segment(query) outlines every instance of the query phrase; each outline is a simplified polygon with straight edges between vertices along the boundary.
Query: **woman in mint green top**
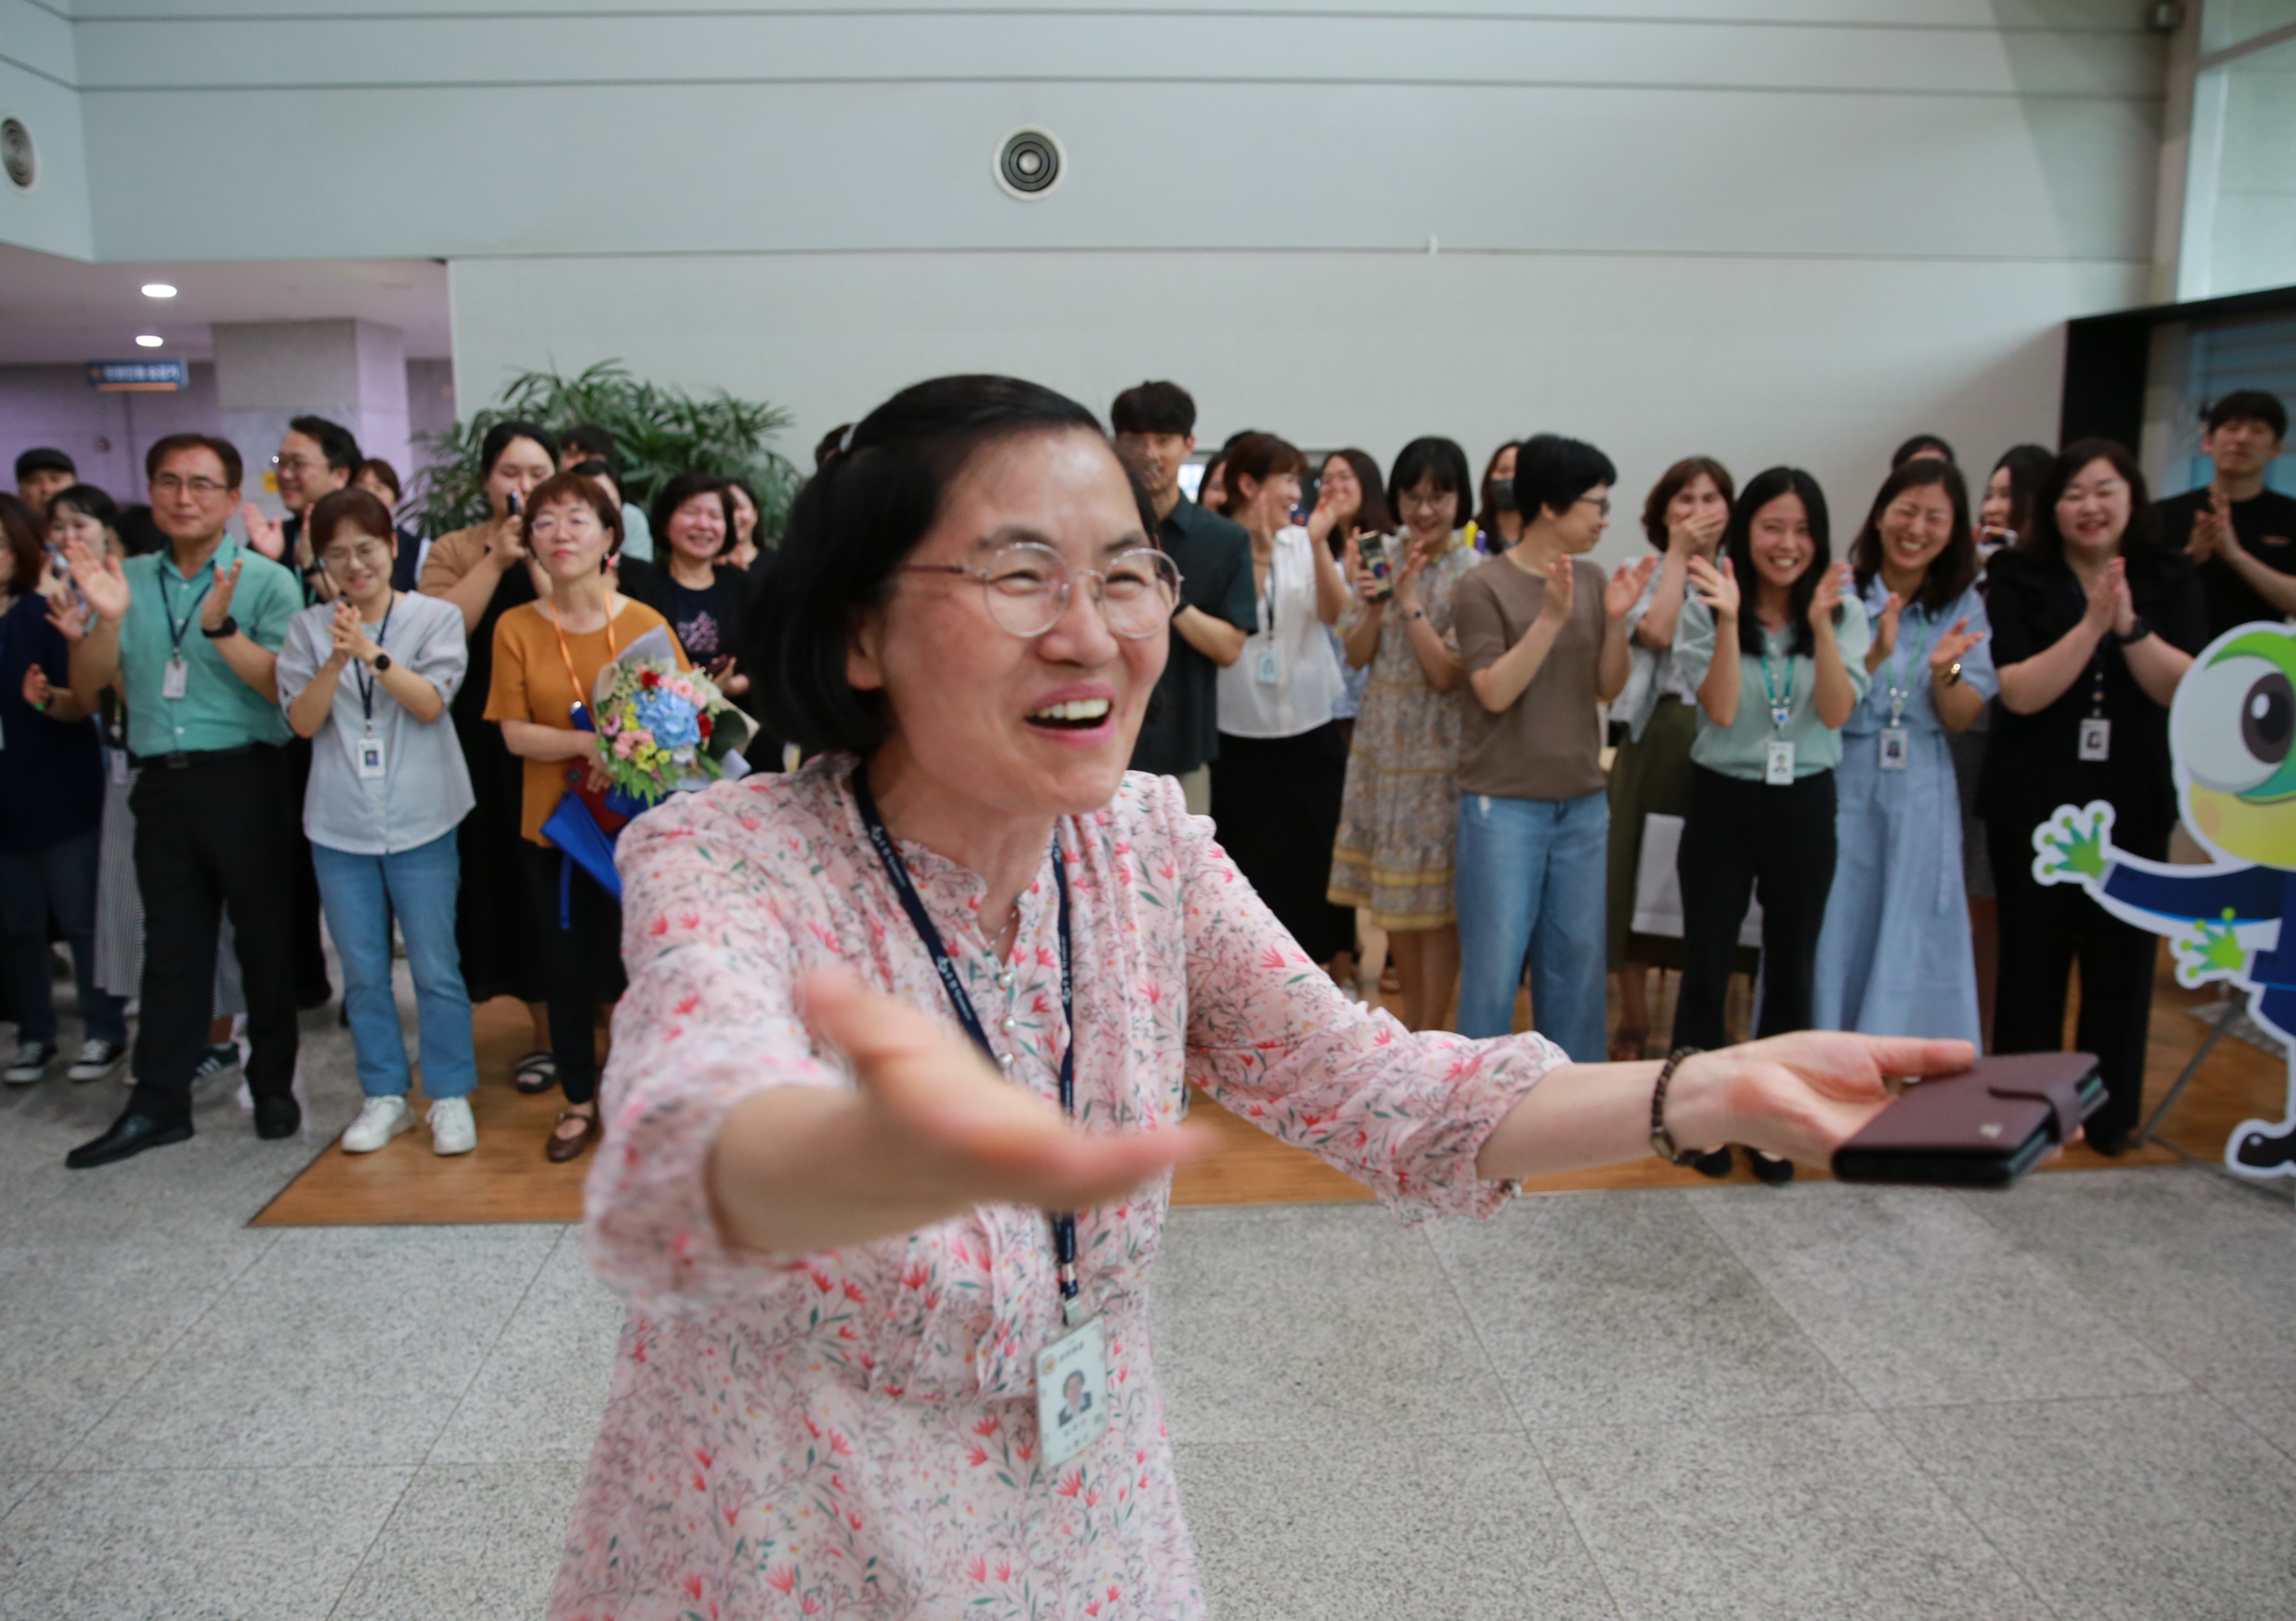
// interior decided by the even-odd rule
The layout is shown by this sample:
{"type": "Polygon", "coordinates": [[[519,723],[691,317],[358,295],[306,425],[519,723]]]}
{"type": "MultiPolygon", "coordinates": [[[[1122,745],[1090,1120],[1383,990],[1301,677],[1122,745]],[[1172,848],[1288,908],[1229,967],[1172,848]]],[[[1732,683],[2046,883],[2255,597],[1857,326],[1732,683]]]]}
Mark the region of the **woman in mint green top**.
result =
{"type": "MultiPolygon", "coordinates": [[[[1755,1033],[1762,1037],[1809,1027],[1816,952],[1835,862],[1835,768],[1843,757],[1841,730],[1866,693],[1870,626],[1846,566],[1833,564],[1825,500],[1814,478],[1799,469],[1775,466],[1751,479],[1737,498],[1721,544],[1721,565],[1693,559],[1688,572],[1698,599],[1685,605],[1674,645],[1676,663],[1700,696],[1689,807],[1677,858],[1684,917],[1684,962],[1672,1044],[1705,1049],[1726,1044],[1724,1012],[1733,950],[1751,897],[1762,903],[1762,993],[1755,1033]]],[[[1754,1169],[1766,1181],[1789,1181],[1792,1164],[1755,1156],[1754,1169]]],[[[1726,1148],[1700,1164],[1711,1175],[1727,1173],[1726,1148]]]]}

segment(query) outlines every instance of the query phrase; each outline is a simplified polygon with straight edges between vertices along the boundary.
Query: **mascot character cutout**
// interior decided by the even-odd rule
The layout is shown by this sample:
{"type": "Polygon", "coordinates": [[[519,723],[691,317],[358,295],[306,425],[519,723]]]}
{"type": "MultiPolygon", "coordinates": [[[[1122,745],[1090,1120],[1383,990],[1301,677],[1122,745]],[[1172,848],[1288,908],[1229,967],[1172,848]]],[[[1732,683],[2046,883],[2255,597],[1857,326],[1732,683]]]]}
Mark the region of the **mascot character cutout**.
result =
{"type": "Polygon", "coordinates": [[[2170,939],[2181,984],[2228,982],[2249,991],[2251,1016],[2290,1050],[2291,1097],[2278,1122],[2245,1121],[2233,1131],[2224,1153],[2229,1170],[2251,1177],[2296,1175],[2296,942],[2283,923],[2296,911],[2296,627],[2252,624],[2228,630],[2201,653],[2177,690],[2169,717],[2171,747],[2182,820],[2216,860],[2205,866],[2168,865],[2126,854],[2111,844],[2113,812],[2108,802],[2062,807],[2034,833],[2036,879],[2044,884],[2079,883],[2109,912],[2135,926],[2170,939]]]}

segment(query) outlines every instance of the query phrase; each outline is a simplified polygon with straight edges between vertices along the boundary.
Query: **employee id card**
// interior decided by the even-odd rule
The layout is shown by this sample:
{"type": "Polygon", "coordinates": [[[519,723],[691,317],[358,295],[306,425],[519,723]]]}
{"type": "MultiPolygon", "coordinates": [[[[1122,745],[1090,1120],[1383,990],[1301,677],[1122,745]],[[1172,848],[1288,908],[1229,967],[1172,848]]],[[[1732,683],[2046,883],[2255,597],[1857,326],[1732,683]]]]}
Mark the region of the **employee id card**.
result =
{"type": "Polygon", "coordinates": [[[1885,770],[1902,770],[1907,768],[1909,757],[1909,729],[1893,726],[1882,728],[1879,735],[1879,769],[1885,770]]]}
{"type": "Polygon", "coordinates": [[[2108,761],[2112,724],[2108,718],[2092,717],[2080,721],[2078,741],[2078,760],[2086,762],[2101,762],[2108,761]]]}
{"type": "Polygon", "coordinates": [[[1282,671],[1280,655],[1274,647],[1265,647],[1260,650],[1256,662],[1255,674],[1258,683],[1266,686],[1281,685],[1282,671]]]}
{"type": "Polygon", "coordinates": [[[188,664],[179,649],[171,654],[164,667],[160,693],[163,699],[180,700],[186,696],[188,676],[188,664]]]}
{"type": "Polygon", "coordinates": [[[1037,1411],[1044,1462],[1055,1467],[1086,1450],[1104,1434],[1111,1419],[1105,1330],[1102,1318],[1095,1317],[1040,1351],[1037,1365],[1037,1411]]]}
{"type": "Polygon", "coordinates": [[[1795,780],[1796,747],[1792,740],[1774,738],[1767,743],[1764,781],[1767,786],[1792,786],[1795,780]]]}
{"type": "Polygon", "coordinates": [[[362,736],[357,745],[356,754],[357,775],[362,779],[380,778],[385,776],[385,755],[382,741],[372,733],[362,736]]]}

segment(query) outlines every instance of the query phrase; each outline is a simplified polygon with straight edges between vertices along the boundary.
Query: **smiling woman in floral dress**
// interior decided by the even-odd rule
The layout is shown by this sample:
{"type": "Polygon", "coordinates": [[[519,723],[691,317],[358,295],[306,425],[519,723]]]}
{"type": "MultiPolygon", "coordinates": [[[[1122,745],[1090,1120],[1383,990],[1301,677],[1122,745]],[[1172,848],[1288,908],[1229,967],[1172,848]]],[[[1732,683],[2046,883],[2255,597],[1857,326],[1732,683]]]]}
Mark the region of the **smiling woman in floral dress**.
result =
{"type": "MultiPolygon", "coordinates": [[[[587,1183],[586,1241],[595,1265],[630,1304],[614,1382],[550,1607],[554,1617],[997,1617],[1194,1618],[1205,1613],[1156,1383],[1144,1297],[1175,1165],[1204,1141],[1180,1120],[1185,1081],[1361,1179],[1403,1214],[1489,1214],[1520,1177],[1648,1154],[1659,1065],[1573,1065],[1534,1033],[1480,1043],[1406,1033],[1319,975],[1234,870],[1174,783],[1123,769],[1163,659],[1177,585],[1128,477],[1089,412],[1031,383],[975,376],[916,384],[871,414],[800,496],[781,559],[787,592],[774,697],[791,729],[840,746],[797,772],[685,795],[631,824],[620,844],[628,982],[603,1090],[611,1125],[587,1183]],[[1087,1354],[1093,1408],[1038,1400],[1037,1374],[1087,1354]]],[[[1682,1146],[1750,1140],[1816,1162],[1883,1104],[1882,1073],[1931,1073],[1968,1061],[1965,1044],[1811,1034],[1683,1060],[1659,1115],[1682,1146]]]]}

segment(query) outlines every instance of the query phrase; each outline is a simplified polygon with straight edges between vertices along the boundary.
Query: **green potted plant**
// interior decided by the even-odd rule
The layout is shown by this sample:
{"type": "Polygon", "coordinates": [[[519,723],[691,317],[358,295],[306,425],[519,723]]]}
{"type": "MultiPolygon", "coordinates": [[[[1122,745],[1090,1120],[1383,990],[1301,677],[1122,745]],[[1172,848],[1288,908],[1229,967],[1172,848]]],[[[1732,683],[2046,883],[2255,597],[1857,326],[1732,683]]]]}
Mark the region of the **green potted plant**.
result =
{"type": "Polygon", "coordinates": [[[419,437],[430,459],[418,478],[407,518],[422,533],[434,538],[483,521],[487,514],[480,468],[480,448],[488,430],[503,420],[524,419],[558,432],[578,425],[595,425],[613,433],[619,451],[624,498],[644,508],[665,481],[682,471],[699,470],[747,480],[756,490],[760,510],[758,540],[766,545],[779,536],[800,478],[795,466],[766,442],[793,420],[787,410],[767,403],[737,399],[722,390],[704,398],[638,381],[617,360],[606,360],[570,377],[546,371],[524,373],[513,380],[497,401],[447,430],[419,437]]]}

